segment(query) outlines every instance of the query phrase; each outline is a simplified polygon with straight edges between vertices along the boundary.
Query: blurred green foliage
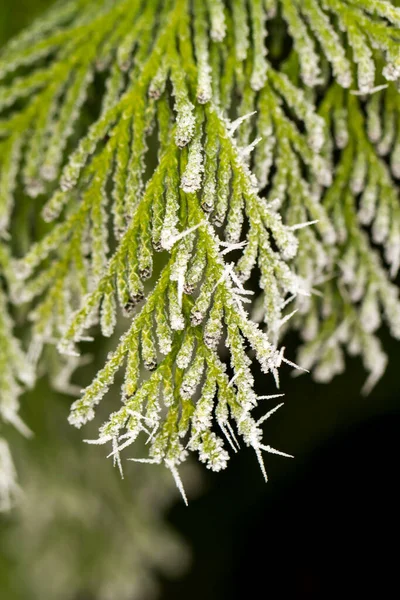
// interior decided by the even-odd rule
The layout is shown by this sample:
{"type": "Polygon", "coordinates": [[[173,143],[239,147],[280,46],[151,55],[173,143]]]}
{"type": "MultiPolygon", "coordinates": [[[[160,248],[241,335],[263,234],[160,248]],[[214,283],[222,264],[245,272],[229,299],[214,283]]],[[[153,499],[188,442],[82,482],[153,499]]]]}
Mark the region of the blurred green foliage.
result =
{"type": "Polygon", "coordinates": [[[10,38],[27,25],[32,22],[32,19],[39,14],[53,3],[53,0],[2,0],[0,11],[0,45],[10,38]]]}
{"type": "MultiPolygon", "coordinates": [[[[34,492],[37,505],[26,506],[10,518],[0,520],[0,597],[5,600],[63,600],[62,592],[72,581],[62,582],[57,590],[47,585],[57,574],[57,559],[60,565],[76,551],[81,558],[86,553],[86,572],[79,575],[74,592],[79,591],[79,600],[96,599],[95,570],[89,574],[96,551],[108,546],[108,536],[117,529],[120,539],[129,534],[132,495],[131,480],[121,482],[97,448],[83,448],[80,435],[66,424],[69,400],[52,392],[43,381],[36,390],[23,398],[24,416],[37,435],[35,441],[23,440],[15,433],[15,444],[19,446],[16,457],[22,487],[26,487],[27,498],[34,492]],[[99,495],[98,517],[70,512],[64,522],[60,523],[60,507],[53,504],[60,491],[63,501],[68,502],[62,490],[70,490],[74,495],[82,482],[85,495],[92,497],[93,493],[99,495]],[[40,561],[44,557],[53,559],[51,571],[43,572],[40,561]],[[46,521],[42,516],[47,507],[52,513],[38,536],[38,526],[46,521]],[[46,418],[46,405],[55,407],[52,417],[46,418]],[[61,545],[58,540],[70,537],[71,544],[61,545]],[[63,456],[63,449],[68,447],[68,454],[63,456]],[[115,493],[108,493],[111,484],[115,493]],[[82,464],[87,459],[87,471],[82,464]],[[118,520],[116,529],[114,519],[118,520]]],[[[271,442],[296,455],[296,461],[292,463],[271,459],[271,479],[288,481],[303,469],[310,457],[316,454],[325,440],[341,435],[352,425],[398,409],[399,380],[397,370],[398,344],[386,339],[390,360],[387,372],[369,398],[360,397],[360,389],[364,378],[359,361],[351,361],[346,372],[327,387],[313,383],[306,375],[293,381],[284,375],[283,384],[287,397],[287,407],[276,416],[271,442]]],[[[250,510],[249,495],[258,503],[271,492],[264,487],[252,454],[244,453],[234,462],[232,470],[215,483],[215,477],[210,476],[211,492],[196,504],[191,514],[176,510],[175,519],[188,534],[196,532],[195,541],[200,560],[193,580],[188,579],[180,595],[174,587],[170,597],[188,597],[190,581],[198,582],[191,600],[198,598],[215,583],[216,566],[210,575],[208,588],[204,581],[204,573],[230,546],[230,530],[234,523],[245,523],[250,510]],[[208,536],[213,528],[214,539],[221,539],[210,551],[208,536]],[[238,480],[244,485],[238,492],[238,480]],[[210,523],[210,511],[215,514],[210,523]],[[230,508],[226,512],[227,500],[230,508]]],[[[0,45],[31,21],[33,17],[51,4],[51,0],[1,0],[0,45]]],[[[120,600],[122,596],[109,596],[114,600],[120,600]]],[[[276,496],[279,483],[272,489],[276,496]]],[[[100,560],[98,574],[103,575],[100,560]]]]}

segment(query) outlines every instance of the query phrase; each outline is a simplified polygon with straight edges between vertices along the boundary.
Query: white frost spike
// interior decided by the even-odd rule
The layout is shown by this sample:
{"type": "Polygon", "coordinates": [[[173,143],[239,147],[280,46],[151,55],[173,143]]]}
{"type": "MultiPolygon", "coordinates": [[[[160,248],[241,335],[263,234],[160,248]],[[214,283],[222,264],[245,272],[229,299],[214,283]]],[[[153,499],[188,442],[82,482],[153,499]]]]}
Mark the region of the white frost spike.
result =
{"type": "Polygon", "coordinates": [[[233,262],[226,264],[223,275],[217,283],[215,287],[224,281],[229,277],[230,277],[233,283],[238,287],[233,290],[238,294],[253,295],[254,293],[253,291],[247,290],[243,287],[243,285],[241,281],[238,277],[235,272],[235,265],[233,262]]]}
{"type": "Polygon", "coordinates": [[[283,303],[282,308],[286,307],[289,304],[294,300],[296,299],[296,295],[292,294],[291,296],[286,299],[283,303]]]}
{"type": "Polygon", "coordinates": [[[150,464],[160,464],[160,460],[151,458],[128,458],[127,460],[134,462],[150,464]]]}
{"type": "Polygon", "coordinates": [[[383,85],[376,86],[366,91],[367,90],[352,90],[351,89],[350,94],[358,96],[371,95],[381,91],[388,88],[388,84],[381,84],[383,85]]]}
{"type": "Polygon", "coordinates": [[[233,296],[238,305],[242,307],[242,303],[251,304],[251,299],[247,298],[242,296],[237,293],[233,292],[233,296]]]}
{"type": "Polygon", "coordinates": [[[88,439],[82,440],[86,443],[93,445],[102,445],[108,443],[113,438],[110,436],[104,436],[106,437],[101,437],[97,439],[91,439],[93,440],[88,439]]]}
{"type": "Polygon", "coordinates": [[[289,226],[288,229],[290,229],[292,231],[298,230],[315,224],[319,222],[319,220],[311,220],[313,221],[309,221],[302,223],[296,224],[292,226],[289,226]]]}
{"type": "Polygon", "coordinates": [[[243,158],[249,156],[254,149],[261,140],[262,142],[262,137],[256,137],[255,140],[245,147],[240,149],[240,153],[243,158]]]}
{"type": "Polygon", "coordinates": [[[242,123],[250,118],[258,112],[254,111],[241,116],[234,121],[228,125],[228,132],[231,137],[237,129],[242,123]]]}
{"type": "Polygon", "coordinates": [[[295,309],[289,314],[282,318],[278,323],[278,329],[281,327],[293,317],[298,311],[298,309],[295,309]]]}
{"type": "Polygon", "coordinates": [[[185,321],[178,299],[178,291],[177,286],[170,285],[169,290],[169,307],[170,325],[172,330],[179,331],[185,329],[185,321]]]}
{"type": "Polygon", "coordinates": [[[232,439],[228,431],[227,431],[222,423],[219,423],[220,428],[230,446],[235,453],[237,453],[238,449],[237,448],[234,444],[232,439]]]}
{"type": "MultiPolygon", "coordinates": [[[[239,296],[239,297],[243,296],[254,295],[255,292],[251,290],[241,289],[236,288],[232,288],[232,290],[234,293],[234,294],[239,296]]],[[[248,299],[245,298],[242,298],[240,299],[244,301],[248,299]]]]}
{"type": "Polygon", "coordinates": [[[273,399],[285,396],[283,395],[285,394],[274,394],[270,395],[267,395],[259,396],[258,395],[257,400],[272,399],[273,399]]]}
{"type": "Polygon", "coordinates": [[[172,268],[170,277],[171,281],[176,281],[177,283],[178,304],[181,309],[185,282],[185,276],[192,251],[194,239],[194,235],[191,234],[186,237],[185,241],[179,245],[176,255],[175,262],[172,268]]]}
{"type": "Polygon", "coordinates": [[[220,421],[218,423],[220,428],[229,444],[235,453],[237,453],[240,448],[239,444],[234,433],[232,428],[229,423],[229,422],[224,423],[220,421]]]}
{"type": "Polygon", "coordinates": [[[259,447],[260,449],[272,454],[274,454],[289,458],[294,458],[294,456],[280,451],[275,449],[268,445],[267,446],[263,445],[260,444],[259,447]]]}
{"type": "Polygon", "coordinates": [[[153,429],[149,434],[149,436],[145,443],[147,445],[151,442],[152,442],[158,430],[158,424],[156,424],[153,429]]]}
{"type": "Polygon", "coordinates": [[[228,388],[232,386],[236,379],[242,374],[242,370],[240,370],[235,373],[235,374],[230,380],[228,384],[228,388]]]}
{"type": "Polygon", "coordinates": [[[183,484],[178,471],[173,461],[169,460],[165,460],[165,463],[167,467],[171,472],[172,474],[177,487],[183,499],[186,506],[188,506],[188,502],[186,494],[184,489],[183,484]]]}
{"type": "Polygon", "coordinates": [[[163,248],[167,250],[171,250],[175,243],[179,241],[206,223],[206,221],[201,221],[201,222],[190,228],[176,235],[172,236],[169,237],[162,240],[162,244],[163,248]]]}
{"type": "Polygon", "coordinates": [[[279,368],[283,362],[294,368],[305,372],[309,372],[308,370],[303,368],[289,360],[284,357],[284,353],[285,347],[282,347],[277,357],[276,364],[275,362],[275,367],[279,368]]]}
{"type": "Polygon", "coordinates": [[[266,483],[268,482],[268,478],[263,459],[261,451],[259,446],[253,446],[254,449],[259,463],[262,474],[266,483]]]}
{"type": "Polygon", "coordinates": [[[118,444],[118,440],[117,437],[113,437],[112,439],[113,453],[113,465],[115,466],[117,465],[122,479],[124,478],[121,460],[119,452],[118,444]]]}
{"type": "MultiPolygon", "coordinates": [[[[136,440],[137,434],[131,434],[129,433],[124,436],[120,436],[119,441],[124,438],[129,438],[122,444],[114,449],[114,443],[113,446],[113,451],[106,457],[108,458],[112,456],[114,457],[114,456],[118,454],[124,449],[130,445],[136,440]]],[[[145,430],[147,432],[143,426],[141,429],[145,430]]]]}
{"type": "Polygon", "coordinates": [[[285,358],[282,358],[282,362],[283,362],[292,367],[296,369],[304,372],[309,373],[309,370],[306,369],[289,360],[285,358]]]}
{"type": "Polygon", "coordinates": [[[285,404],[283,403],[281,403],[269,411],[262,417],[257,421],[257,425],[259,425],[266,421],[273,414],[280,408],[285,404]]]}
{"type": "Polygon", "coordinates": [[[230,424],[228,420],[226,424],[228,430],[232,437],[238,448],[239,450],[240,446],[240,445],[230,424]]]}
{"type": "Polygon", "coordinates": [[[245,239],[244,241],[236,243],[224,242],[220,242],[220,246],[224,247],[225,249],[221,252],[221,256],[223,256],[228,253],[232,251],[237,249],[239,250],[245,248],[248,244],[248,243],[245,239]]]}
{"type": "MultiPolygon", "coordinates": [[[[142,419],[150,423],[154,422],[146,416],[141,414],[140,412],[128,409],[127,411],[129,415],[133,416],[139,419],[139,420],[142,419]]],[[[122,435],[120,439],[122,439],[123,436],[122,435]]]]}

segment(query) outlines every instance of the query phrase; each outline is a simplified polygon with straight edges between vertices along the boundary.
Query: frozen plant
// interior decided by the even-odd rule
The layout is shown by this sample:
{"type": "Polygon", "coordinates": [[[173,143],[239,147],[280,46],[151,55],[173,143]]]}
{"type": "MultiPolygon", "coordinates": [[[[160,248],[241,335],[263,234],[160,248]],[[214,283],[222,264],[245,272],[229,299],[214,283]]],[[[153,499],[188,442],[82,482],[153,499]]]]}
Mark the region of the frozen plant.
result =
{"type": "MultiPolygon", "coordinates": [[[[20,186],[32,198],[34,218],[48,222],[43,236],[29,231],[30,248],[11,266],[10,301],[30,305],[31,337],[28,356],[35,368],[45,347],[53,346],[69,357],[80,353],[90,336],[112,336],[121,313],[129,319],[127,328],[101,370],[72,405],[69,422],[79,428],[95,417],[96,408],[113,384],[118,371],[125,371],[120,407],[111,413],[93,443],[110,443],[110,453],[122,471],[120,453],[142,436],[147,437],[148,454],[131,459],[167,466],[186,500],[178,468],[192,451],[212,470],[220,471],[241,442],[253,448],[266,479],[263,452],[287,455],[265,444],[261,426],[273,410],[256,422],[251,412],[261,401],[254,388],[252,361],[278,385],[282,362],[296,368],[279,345],[283,333],[290,327],[298,329],[304,341],[297,359],[300,368],[312,370],[315,379],[326,382],[345,367],[345,351],[361,355],[368,373],[365,390],[369,390],[383,373],[387,360],[376,333],[384,319],[394,337],[400,337],[400,306],[395,278],[400,264],[400,211],[395,179],[400,176],[399,80],[400,76],[400,7],[388,0],[70,0],[57,3],[46,15],[8,44],[0,55],[0,230],[5,246],[19,208],[16,193],[20,186]],[[94,117],[93,96],[97,98],[102,97],[94,117]],[[257,270],[258,284],[249,278],[257,270]]],[[[2,351],[14,359],[7,331],[2,351]]]]}

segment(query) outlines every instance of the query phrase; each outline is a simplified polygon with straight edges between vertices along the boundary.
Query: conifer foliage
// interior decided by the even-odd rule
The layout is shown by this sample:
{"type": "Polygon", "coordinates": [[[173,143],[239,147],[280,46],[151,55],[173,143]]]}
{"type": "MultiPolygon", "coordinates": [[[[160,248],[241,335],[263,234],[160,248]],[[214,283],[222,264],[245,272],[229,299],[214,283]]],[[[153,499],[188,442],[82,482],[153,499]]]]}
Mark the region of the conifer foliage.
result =
{"type": "Polygon", "coordinates": [[[279,342],[287,328],[297,328],[303,341],[297,359],[299,366],[312,371],[317,380],[326,381],[344,369],[344,352],[361,355],[368,374],[366,390],[372,387],[385,370],[386,358],[376,334],[383,318],[395,338],[400,337],[400,305],[395,280],[400,264],[400,209],[395,180],[400,177],[400,7],[386,0],[69,0],[60,2],[0,52],[0,263],[4,274],[0,302],[4,309],[8,300],[30,306],[31,336],[27,361],[11,334],[12,324],[3,309],[0,315],[0,410],[4,420],[16,419],[16,397],[21,384],[31,383],[45,346],[56,346],[65,359],[81,352],[89,335],[111,337],[120,315],[125,315],[126,330],[96,376],[71,407],[70,422],[79,428],[95,417],[96,407],[106,394],[119,371],[124,372],[120,406],[101,427],[97,443],[110,443],[114,459],[121,467],[120,452],[145,433],[149,455],[136,460],[166,464],[185,498],[177,468],[191,450],[198,453],[200,460],[216,472],[226,467],[230,451],[236,451],[241,440],[254,449],[266,479],[262,452],[284,454],[264,443],[261,425],[281,404],[256,421],[251,412],[264,398],[255,394],[252,362],[278,383],[281,363],[297,366],[286,358],[279,342]],[[8,238],[20,188],[31,198],[33,209],[48,225],[40,238],[31,233],[31,246],[24,257],[11,259],[8,238]]]}

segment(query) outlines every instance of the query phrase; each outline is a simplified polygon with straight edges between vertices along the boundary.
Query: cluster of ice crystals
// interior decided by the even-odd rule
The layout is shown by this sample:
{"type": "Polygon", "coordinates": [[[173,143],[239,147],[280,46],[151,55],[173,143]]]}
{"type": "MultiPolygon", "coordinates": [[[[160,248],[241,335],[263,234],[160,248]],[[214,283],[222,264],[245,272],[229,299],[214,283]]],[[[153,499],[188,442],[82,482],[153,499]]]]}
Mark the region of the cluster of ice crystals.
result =
{"type": "Polygon", "coordinates": [[[202,179],[202,175],[204,171],[203,154],[201,141],[199,136],[195,136],[190,146],[187,164],[181,180],[181,187],[185,193],[193,193],[201,188],[202,179]]]}
{"type": "Polygon", "coordinates": [[[168,320],[165,309],[161,303],[157,306],[156,313],[156,328],[159,348],[161,353],[165,355],[169,354],[171,350],[173,341],[171,329],[168,320]]]}
{"type": "Polygon", "coordinates": [[[229,454],[224,448],[223,442],[221,438],[217,437],[215,433],[211,432],[207,432],[202,436],[202,440],[199,444],[198,450],[199,454],[199,458],[201,462],[206,463],[207,468],[212,470],[218,472],[226,468],[229,458],[229,454]]]}
{"type": "Polygon", "coordinates": [[[226,34],[226,22],[224,12],[224,5],[222,0],[207,0],[207,4],[210,16],[211,22],[211,39],[215,42],[221,42],[224,38],[226,34]]]}
{"type": "Polygon", "coordinates": [[[171,270],[171,281],[176,281],[178,288],[178,301],[181,307],[182,303],[182,299],[185,288],[185,276],[193,249],[195,237],[193,233],[188,235],[180,241],[176,252],[176,256],[174,264],[171,270]]]}
{"type": "Polygon", "coordinates": [[[196,120],[194,114],[194,106],[189,100],[185,82],[182,74],[173,70],[171,78],[174,86],[175,104],[175,109],[177,114],[176,121],[175,141],[178,147],[182,148],[188,144],[194,135],[196,120]]]}
{"type": "Polygon", "coordinates": [[[379,205],[376,213],[372,228],[372,238],[375,243],[379,244],[383,244],[387,238],[389,233],[390,225],[390,208],[388,202],[382,201],[379,205]]]}
{"type": "Polygon", "coordinates": [[[193,396],[201,380],[204,370],[205,366],[204,361],[204,357],[198,353],[195,357],[190,367],[187,371],[185,375],[180,389],[180,393],[183,398],[189,398],[193,396]]]}
{"type": "Polygon", "coordinates": [[[143,364],[145,368],[149,371],[154,371],[157,367],[157,356],[156,347],[153,335],[152,326],[152,322],[148,321],[144,326],[142,330],[141,340],[141,344],[143,364]]]}
{"type": "Polygon", "coordinates": [[[378,197],[378,188],[376,180],[372,177],[371,177],[361,196],[360,208],[358,213],[358,217],[361,223],[365,225],[369,225],[372,221],[375,214],[376,205],[378,197]]]}
{"type": "Polygon", "coordinates": [[[381,317],[378,300],[377,291],[370,286],[370,288],[364,298],[361,306],[360,313],[360,322],[364,330],[368,333],[372,333],[376,331],[379,327],[381,323],[381,317]]]}
{"type": "Polygon", "coordinates": [[[199,71],[198,83],[197,92],[197,98],[199,103],[204,104],[210,101],[212,96],[211,77],[211,69],[207,61],[199,71]]]}
{"type": "Polygon", "coordinates": [[[116,304],[114,291],[111,289],[104,295],[101,307],[101,311],[100,322],[102,334],[106,337],[110,337],[114,331],[116,323],[116,304]]]}
{"type": "Polygon", "coordinates": [[[395,135],[397,118],[395,113],[393,111],[387,110],[384,116],[384,125],[383,134],[377,145],[377,150],[380,156],[386,156],[390,151],[393,145],[395,135]]]}
{"type": "Polygon", "coordinates": [[[212,425],[213,418],[214,402],[216,390],[216,381],[211,377],[207,377],[201,391],[201,396],[196,404],[192,419],[191,432],[189,443],[191,449],[197,449],[197,444],[201,433],[210,429],[212,425]]]}
{"type": "Polygon", "coordinates": [[[216,349],[219,341],[222,335],[222,329],[223,305],[218,296],[216,296],[213,307],[211,309],[209,318],[205,326],[204,333],[204,339],[205,343],[209,348],[216,349]]]}
{"type": "Polygon", "coordinates": [[[183,330],[185,327],[185,320],[182,311],[181,303],[180,303],[177,286],[172,284],[169,288],[169,309],[170,323],[172,330],[177,331],[183,330]]]}
{"type": "Polygon", "coordinates": [[[397,81],[400,77],[400,61],[397,61],[397,63],[393,62],[389,62],[383,69],[382,73],[385,78],[389,81],[397,81]]]}
{"type": "Polygon", "coordinates": [[[334,129],[335,141],[336,145],[340,150],[346,147],[349,139],[348,120],[348,114],[346,108],[340,106],[335,109],[333,114],[334,120],[334,129]]]}
{"type": "Polygon", "coordinates": [[[166,203],[165,212],[161,234],[161,247],[170,250],[174,243],[174,239],[178,234],[177,226],[178,224],[178,218],[177,214],[179,207],[179,200],[177,190],[173,187],[175,182],[171,175],[166,182],[167,186],[166,193],[166,203]]]}
{"type": "Polygon", "coordinates": [[[182,343],[176,359],[177,365],[180,369],[186,369],[191,362],[193,354],[195,342],[194,336],[192,334],[190,329],[186,334],[183,343],[182,343]]]}
{"type": "Polygon", "coordinates": [[[367,158],[363,152],[358,152],[356,158],[355,162],[353,166],[352,174],[350,183],[350,187],[353,193],[357,195],[364,189],[365,181],[367,175],[367,171],[368,165],[367,158]]]}
{"type": "Polygon", "coordinates": [[[149,96],[154,99],[158,99],[161,97],[165,90],[167,80],[168,72],[168,62],[163,62],[159,68],[156,74],[152,80],[149,89],[149,96]]]}

